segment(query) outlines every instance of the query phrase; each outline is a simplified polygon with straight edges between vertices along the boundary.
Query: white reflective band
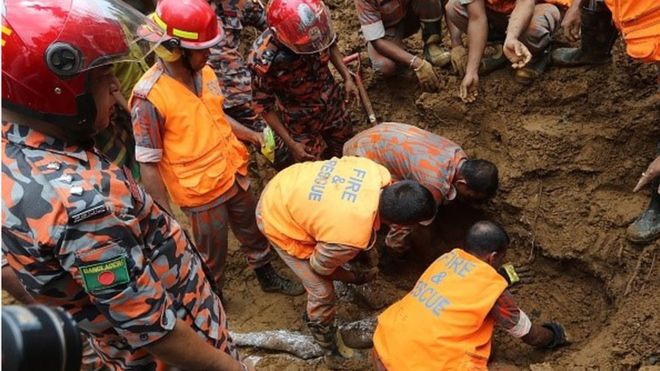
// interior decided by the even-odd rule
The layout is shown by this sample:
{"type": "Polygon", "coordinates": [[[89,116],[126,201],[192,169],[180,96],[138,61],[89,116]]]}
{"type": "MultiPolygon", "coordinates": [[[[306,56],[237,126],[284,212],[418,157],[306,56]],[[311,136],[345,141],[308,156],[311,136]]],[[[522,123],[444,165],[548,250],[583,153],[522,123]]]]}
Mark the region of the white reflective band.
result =
{"type": "Polygon", "coordinates": [[[135,151],[136,161],[144,163],[156,163],[161,161],[163,152],[162,149],[156,149],[145,147],[137,146],[136,144],[135,151]]]}
{"type": "Polygon", "coordinates": [[[364,38],[368,41],[373,41],[385,37],[385,28],[382,21],[378,21],[378,22],[366,25],[362,25],[361,28],[364,38]]]}
{"type": "Polygon", "coordinates": [[[506,331],[516,338],[520,338],[526,335],[530,332],[532,324],[530,320],[526,314],[521,310],[520,311],[519,320],[517,324],[512,328],[506,331]]]}

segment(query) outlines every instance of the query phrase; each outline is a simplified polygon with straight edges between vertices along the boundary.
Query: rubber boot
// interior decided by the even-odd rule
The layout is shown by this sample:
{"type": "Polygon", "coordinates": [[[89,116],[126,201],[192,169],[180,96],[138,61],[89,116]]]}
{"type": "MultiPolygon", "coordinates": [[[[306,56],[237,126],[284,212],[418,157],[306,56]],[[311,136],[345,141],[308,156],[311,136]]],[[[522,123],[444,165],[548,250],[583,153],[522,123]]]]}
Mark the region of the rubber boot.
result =
{"type": "Polygon", "coordinates": [[[611,62],[611,49],[618,35],[618,32],[612,23],[612,14],[603,2],[596,2],[596,9],[582,8],[581,15],[581,43],[579,48],[559,48],[553,51],[552,56],[552,63],[557,66],[568,67],[572,67],[586,65],[599,65],[611,62]]]}
{"type": "Polygon", "coordinates": [[[292,296],[298,296],[305,292],[303,285],[297,282],[282,277],[275,271],[270,263],[255,269],[255,273],[262,289],[265,292],[276,292],[292,296]]]}
{"type": "Polygon", "coordinates": [[[515,81],[523,85],[529,85],[542,74],[545,70],[549,61],[550,57],[548,50],[545,50],[540,54],[532,58],[532,60],[524,67],[515,71],[514,76],[515,81]]]}
{"type": "Polygon", "coordinates": [[[627,237],[629,241],[636,243],[648,243],[653,241],[660,236],[660,195],[657,190],[660,183],[660,179],[656,179],[652,184],[652,196],[648,208],[627,228],[627,237]]]}
{"type": "Polygon", "coordinates": [[[428,61],[433,65],[439,67],[443,67],[451,62],[451,57],[450,53],[442,48],[441,25],[442,17],[434,20],[421,20],[422,36],[424,47],[423,53],[424,59],[428,61]]]}

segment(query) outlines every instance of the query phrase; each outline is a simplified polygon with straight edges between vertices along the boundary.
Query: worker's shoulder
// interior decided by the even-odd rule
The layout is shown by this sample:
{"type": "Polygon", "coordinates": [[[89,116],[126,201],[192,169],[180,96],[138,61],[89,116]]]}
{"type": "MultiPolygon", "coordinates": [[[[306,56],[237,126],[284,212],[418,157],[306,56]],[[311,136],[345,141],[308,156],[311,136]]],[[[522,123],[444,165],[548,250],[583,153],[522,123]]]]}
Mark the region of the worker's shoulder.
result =
{"type": "Polygon", "coordinates": [[[162,75],[163,74],[163,70],[157,62],[144,74],[136,84],[133,90],[133,96],[143,99],[146,99],[153,87],[162,75]]]}
{"type": "Polygon", "coordinates": [[[275,39],[271,30],[267,29],[255,40],[247,57],[247,62],[251,69],[258,73],[263,75],[267,73],[281,49],[280,45],[275,39]]]}

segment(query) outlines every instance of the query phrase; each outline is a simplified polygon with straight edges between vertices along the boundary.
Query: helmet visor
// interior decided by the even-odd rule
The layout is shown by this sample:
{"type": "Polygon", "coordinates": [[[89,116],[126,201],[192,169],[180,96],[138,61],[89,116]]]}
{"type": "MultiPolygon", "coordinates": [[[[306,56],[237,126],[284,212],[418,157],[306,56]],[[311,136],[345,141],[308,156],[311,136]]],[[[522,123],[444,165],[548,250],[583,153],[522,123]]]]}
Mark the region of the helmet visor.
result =
{"type": "MultiPolygon", "coordinates": [[[[311,54],[320,52],[331,46],[336,39],[336,35],[333,29],[329,11],[323,3],[316,11],[311,14],[307,15],[307,11],[298,11],[299,21],[295,21],[283,22],[273,28],[275,32],[277,39],[294,52],[300,54],[311,54]]],[[[303,5],[309,8],[305,3],[303,5]]]]}
{"type": "Polygon", "coordinates": [[[120,0],[73,0],[71,4],[71,10],[57,39],[46,49],[46,59],[50,69],[62,77],[73,76],[90,69],[122,62],[143,63],[145,59],[166,37],[165,33],[147,17],[120,0]]]}

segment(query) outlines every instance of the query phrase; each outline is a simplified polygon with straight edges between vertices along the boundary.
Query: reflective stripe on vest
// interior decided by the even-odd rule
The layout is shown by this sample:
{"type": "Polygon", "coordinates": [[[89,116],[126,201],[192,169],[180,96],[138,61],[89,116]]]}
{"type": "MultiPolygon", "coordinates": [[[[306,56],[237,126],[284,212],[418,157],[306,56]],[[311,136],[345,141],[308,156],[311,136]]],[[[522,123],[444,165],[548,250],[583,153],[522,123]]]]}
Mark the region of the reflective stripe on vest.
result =
{"type": "Polygon", "coordinates": [[[373,339],[375,348],[381,360],[389,371],[413,370],[417,371],[456,370],[487,370],[487,363],[490,353],[494,319],[488,316],[495,302],[505,289],[507,285],[506,281],[488,264],[460,249],[455,249],[438,258],[423,274],[411,292],[390,307],[378,317],[378,325],[373,339]]]}
{"type": "Polygon", "coordinates": [[[325,161],[310,162],[295,164],[277,174],[270,182],[261,197],[261,214],[264,234],[279,247],[291,255],[303,259],[309,258],[317,241],[348,245],[359,248],[367,248],[371,238],[377,214],[381,189],[390,183],[391,178],[387,169],[368,159],[348,156],[340,159],[335,158],[325,161]]]}
{"type": "Polygon", "coordinates": [[[633,58],[646,62],[660,62],[660,2],[656,0],[637,0],[633,1],[611,0],[605,0],[606,4],[611,11],[613,20],[617,27],[621,32],[625,40],[627,53],[633,58]]]}
{"type": "MultiPolygon", "coordinates": [[[[205,66],[202,70],[202,93],[200,98],[182,84],[165,74],[161,75],[148,92],[147,98],[155,107],[164,120],[163,145],[163,158],[158,164],[165,185],[173,201],[178,205],[184,207],[202,206],[218,198],[232,186],[237,172],[243,175],[247,174],[248,153],[246,148],[235,136],[222,111],[223,98],[215,75],[211,67],[205,66]]],[[[141,79],[149,79],[150,74],[155,73],[160,68],[157,63],[141,79]]]]}

